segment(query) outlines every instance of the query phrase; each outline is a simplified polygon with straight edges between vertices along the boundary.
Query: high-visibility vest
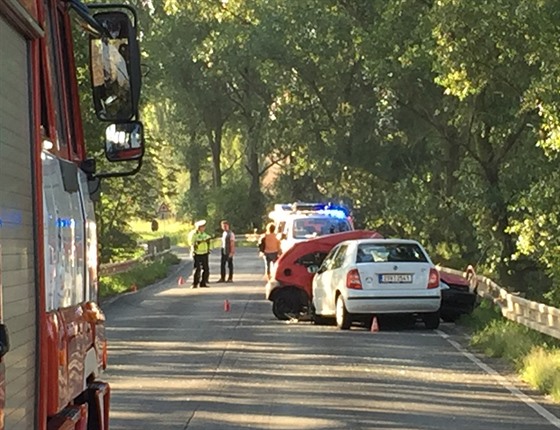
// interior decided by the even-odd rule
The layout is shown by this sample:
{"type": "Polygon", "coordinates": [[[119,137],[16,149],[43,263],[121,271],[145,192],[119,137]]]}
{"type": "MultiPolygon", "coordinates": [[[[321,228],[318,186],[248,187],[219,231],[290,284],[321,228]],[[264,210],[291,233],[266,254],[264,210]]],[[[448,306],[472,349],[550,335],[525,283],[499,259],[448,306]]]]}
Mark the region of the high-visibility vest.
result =
{"type": "Polygon", "coordinates": [[[205,254],[209,253],[210,247],[210,242],[211,236],[205,232],[200,232],[196,230],[192,235],[191,240],[192,245],[194,254],[205,254]]]}

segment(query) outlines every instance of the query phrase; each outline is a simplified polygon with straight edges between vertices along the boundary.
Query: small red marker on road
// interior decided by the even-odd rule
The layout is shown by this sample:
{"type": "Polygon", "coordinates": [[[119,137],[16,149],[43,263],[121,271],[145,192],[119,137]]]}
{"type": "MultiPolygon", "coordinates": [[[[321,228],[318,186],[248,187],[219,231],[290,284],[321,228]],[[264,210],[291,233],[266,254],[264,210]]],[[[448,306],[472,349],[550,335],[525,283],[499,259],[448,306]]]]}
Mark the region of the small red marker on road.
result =
{"type": "Polygon", "coordinates": [[[378,321],[376,316],[374,316],[372,320],[371,328],[370,330],[372,333],[377,332],[379,332],[379,328],[378,321]]]}
{"type": "Polygon", "coordinates": [[[224,302],[224,310],[225,312],[229,312],[231,310],[231,306],[229,301],[226,299],[224,302]]]}

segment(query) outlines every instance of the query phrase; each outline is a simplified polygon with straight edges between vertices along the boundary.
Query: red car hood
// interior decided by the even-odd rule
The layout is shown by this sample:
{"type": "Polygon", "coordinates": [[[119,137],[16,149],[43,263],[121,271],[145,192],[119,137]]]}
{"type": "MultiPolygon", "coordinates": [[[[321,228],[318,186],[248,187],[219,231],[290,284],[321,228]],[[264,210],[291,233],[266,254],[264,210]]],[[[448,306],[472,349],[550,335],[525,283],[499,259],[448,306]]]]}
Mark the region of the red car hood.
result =
{"type": "Polygon", "coordinates": [[[353,231],[331,234],[308,240],[301,242],[295,244],[279,258],[276,264],[275,275],[275,280],[279,283],[278,287],[289,286],[294,286],[303,289],[311,299],[313,273],[309,273],[307,269],[304,265],[297,262],[300,258],[309,254],[318,253],[327,253],[337,244],[346,240],[377,238],[382,238],[383,236],[377,232],[365,230],[353,230],[353,231]]]}

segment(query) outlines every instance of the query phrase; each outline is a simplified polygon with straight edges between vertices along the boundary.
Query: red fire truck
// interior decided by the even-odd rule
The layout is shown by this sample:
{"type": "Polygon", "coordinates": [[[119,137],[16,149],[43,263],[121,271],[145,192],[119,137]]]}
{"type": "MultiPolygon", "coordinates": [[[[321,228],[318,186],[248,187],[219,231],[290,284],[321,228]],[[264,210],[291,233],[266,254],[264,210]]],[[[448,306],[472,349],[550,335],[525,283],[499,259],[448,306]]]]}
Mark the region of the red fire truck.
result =
{"type": "Polygon", "coordinates": [[[18,430],[107,429],[109,425],[109,386],[98,378],[107,364],[107,345],[104,329],[104,316],[97,305],[97,244],[94,205],[102,178],[135,174],[140,168],[144,151],[143,127],[137,115],[141,81],[136,12],[127,5],[85,5],[78,0],[0,0],[0,429],[18,430]],[[97,172],[95,157],[89,157],[85,143],[79,101],[74,38],[78,31],[89,39],[89,62],[94,110],[98,119],[109,123],[103,136],[105,156],[112,166],[109,171],[97,172]]]}

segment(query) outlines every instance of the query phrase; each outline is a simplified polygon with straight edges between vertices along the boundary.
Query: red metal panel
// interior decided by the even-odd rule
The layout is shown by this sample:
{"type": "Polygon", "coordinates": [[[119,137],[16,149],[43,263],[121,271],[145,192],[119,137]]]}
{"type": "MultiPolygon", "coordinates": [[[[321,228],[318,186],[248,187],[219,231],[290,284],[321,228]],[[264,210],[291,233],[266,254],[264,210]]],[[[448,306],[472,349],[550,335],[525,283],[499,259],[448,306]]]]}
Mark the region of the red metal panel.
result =
{"type": "Polygon", "coordinates": [[[56,311],[47,315],[47,335],[45,341],[46,345],[44,359],[46,370],[42,377],[45,388],[42,399],[45,410],[45,418],[42,422],[46,423],[46,415],[52,416],[62,409],[69,397],[67,387],[67,353],[64,347],[63,331],[61,329],[62,320],[56,311]]]}
{"type": "Polygon", "coordinates": [[[98,425],[95,427],[99,430],[109,430],[110,388],[110,385],[104,382],[96,382],[91,384],[90,384],[86,393],[90,409],[89,412],[91,423],[98,425]]]}
{"type": "MultiPolygon", "coordinates": [[[[46,358],[47,348],[46,336],[47,322],[44,310],[46,301],[45,294],[44,260],[38,256],[43,256],[44,233],[39,222],[35,230],[35,253],[37,257],[36,278],[38,299],[37,304],[37,310],[39,326],[37,330],[38,342],[38,349],[37,353],[39,370],[38,374],[36,399],[37,403],[37,410],[36,423],[37,429],[42,430],[46,429],[46,399],[47,387],[45,383],[45,378],[47,370],[47,362],[46,358]]],[[[42,149],[41,120],[41,86],[39,70],[40,70],[41,52],[40,40],[35,40],[30,43],[32,79],[32,97],[33,133],[34,149],[33,156],[34,176],[33,180],[34,184],[35,220],[43,220],[42,176],[41,153],[42,149]]],[[[41,18],[41,2],[37,1],[36,15],[41,18]]]]}
{"type": "Polygon", "coordinates": [[[56,416],[51,418],[48,423],[47,430],[87,430],[88,411],[88,407],[87,403],[82,405],[72,405],[67,407],[56,416]]]}
{"type": "Polygon", "coordinates": [[[84,137],[78,90],[78,83],[76,74],[72,71],[76,70],[75,66],[74,47],[71,29],[71,20],[69,14],[64,15],[64,24],[65,32],[61,35],[62,41],[67,47],[68,58],[65,66],[73,72],[69,73],[70,81],[68,84],[69,96],[71,106],[68,107],[68,123],[73,129],[70,133],[70,153],[73,160],[77,161],[81,161],[85,159],[85,150],[84,137]]]}
{"type": "Polygon", "coordinates": [[[15,28],[29,39],[34,39],[43,36],[43,31],[39,23],[35,0],[2,0],[0,3],[0,12],[15,28]]]}
{"type": "Polygon", "coordinates": [[[64,324],[67,354],[68,386],[70,399],[77,397],[84,389],[84,383],[85,359],[88,347],[92,345],[88,343],[88,338],[91,339],[89,332],[90,328],[84,317],[82,306],[75,306],[73,307],[60,310],[64,324]]]}

